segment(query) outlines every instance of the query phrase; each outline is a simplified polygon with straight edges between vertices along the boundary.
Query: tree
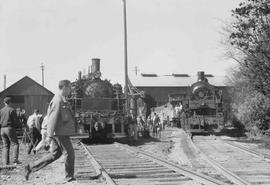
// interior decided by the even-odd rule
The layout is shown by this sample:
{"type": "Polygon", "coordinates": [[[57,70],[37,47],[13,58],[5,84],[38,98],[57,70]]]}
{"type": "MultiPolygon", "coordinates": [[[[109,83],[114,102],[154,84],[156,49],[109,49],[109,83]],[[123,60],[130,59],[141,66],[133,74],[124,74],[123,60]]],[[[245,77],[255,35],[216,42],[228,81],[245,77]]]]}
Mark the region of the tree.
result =
{"type": "Polygon", "coordinates": [[[234,21],[231,25],[229,40],[233,48],[232,56],[240,65],[240,71],[242,76],[250,83],[250,87],[268,97],[270,97],[270,4],[269,0],[247,0],[239,4],[239,6],[232,11],[232,15],[234,19],[234,21]]]}

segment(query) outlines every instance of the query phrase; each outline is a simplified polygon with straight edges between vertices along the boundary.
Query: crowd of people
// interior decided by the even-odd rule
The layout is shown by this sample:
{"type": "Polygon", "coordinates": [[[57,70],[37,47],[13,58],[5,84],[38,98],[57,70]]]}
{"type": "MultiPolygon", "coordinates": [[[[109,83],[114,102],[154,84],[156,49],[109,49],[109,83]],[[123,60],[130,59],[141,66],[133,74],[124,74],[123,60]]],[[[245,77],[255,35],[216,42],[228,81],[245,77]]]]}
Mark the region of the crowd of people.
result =
{"type": "Polygon", "coordinates": [[[128,120],[129,125],[128,130],[128,134],[129,138],[135,140],[135,141],[138,140],[138,137],[151,137],[160,138],[161,136],[161,131],[165,129],[165,125],[167,124],[168,120],[166,120],[160,119],[159,115],[157,113],[153,113],[152,118],[150,114],[145,121],[142,117],[143,116],[138,116],[136,119],[132,117],[134,116],[129,117],[129,122],[128,120]]]}
{"type": "Polygon", "coordinates": [[[74,175],[74,168],[75,156],[73,147],[69,137],[75,133],[74,119],[72,117],[71,109],[67,102],[66,98],[71,92],[71,84],[69,80],[61,80],[58,86],[59,90],[54,96],[48,106],[47,112],[45,116],[39,115],[39,110],[35,109],[32,115],[30,115],[27,120],[25,115],[25,111],[18,108],[14,109],[11,104],[12,100],[11,97],[5,97],[3,101],[5,105],[0,111],[0,115],[1,137],[3,145],[2,160],[4,165],[9,165],[13,164],[17,165],[22,163],[19,160],[19,144],[16,131],[17,127],[24,131],[23,137],[26,137],[29,141],[27,153],[30,155],[33,151],[34,154],[42,148],[48,150],[48,153],[36,161],[26,161],[24,176],[27,181],[31,173],[39,170],[56,160],[61,156],[64,155],[65,171],[65,181],[68,182],[75,180],[74,175]],[[10,145],[13,145],[13,154],[12,163],[10,161],[10,145]]]}

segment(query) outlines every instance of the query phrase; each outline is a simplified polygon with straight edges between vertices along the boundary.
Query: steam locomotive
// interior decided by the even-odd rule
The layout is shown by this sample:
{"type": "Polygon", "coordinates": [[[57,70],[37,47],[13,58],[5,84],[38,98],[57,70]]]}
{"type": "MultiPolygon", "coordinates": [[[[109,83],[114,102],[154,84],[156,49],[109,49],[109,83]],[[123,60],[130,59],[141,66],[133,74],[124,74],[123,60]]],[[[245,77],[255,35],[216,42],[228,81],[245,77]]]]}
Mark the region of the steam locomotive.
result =
{"type": "Polygon", "coordinates": [[[169,98],[170,103],[174,106],[181,105],[182,107],[180,114],[177,116],[182,127],[187,131],[193,133],[202,133],[214,131],[216,129],[224,123],[223,107],[222,102],[222,91],[218,89],[214,86],[209,83],[203,72],[198,72],[198,81],[192,84],[188,94],[180,96],[176,96],[170,95],[169,98]]]}
{"type": "Polygon", "coordinates": [[[74,82],[72,82],[72,94],[69,100],[70,101],[75,118],[75,131],[77,136],[88,136],[94,140],[103,140],[105,139],[124,135],[124,96],[122,90],[122,86],[119,84],[111,84],[110,81],[101,79],[100,64],[100,59],[96,58],[92,59],[91,71],[87,74],[82,76],[81,72],[79,72],[78,79],[74,82]]]}

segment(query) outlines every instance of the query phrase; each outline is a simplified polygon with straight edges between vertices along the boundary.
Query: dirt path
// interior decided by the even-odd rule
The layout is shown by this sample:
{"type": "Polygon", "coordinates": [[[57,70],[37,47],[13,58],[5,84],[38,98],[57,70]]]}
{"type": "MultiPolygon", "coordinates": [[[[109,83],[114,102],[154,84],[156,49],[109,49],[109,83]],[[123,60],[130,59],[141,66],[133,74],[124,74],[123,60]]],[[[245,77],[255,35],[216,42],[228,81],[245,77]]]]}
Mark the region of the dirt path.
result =
{"type": "MultiPolygon", "coordinates": [[[[31,174],[29,181],[25,181],[23,174],[25,164],[31,161],[36,160],[46,154],[46,151],[40,151],[35,155],[33,154],[27,155],[27,144],[20,144],[20,155],[19,160],[22,161],[22,164],[18,165],[16,169],[10,170],[0,170],[0,185],[19,185],[24,184],[46,185],[63,184],[64,174],[64,168],[63,159],[61,158],[37,172],[31,174]]],[[[157,138],[141,139],[133,146],[138,147],[146,151],[153,152],[158,155],[162,156],[164,158],[170,159],[169,155],[170,155],[174,147],[173,146],[177,136],[172,134],[175,132],[175,128],[165,128],[167,129],[161,133],[161,138],[157,138]]],[[[102,180],[92,180],[85,184],[95,185],[98,184],[103,184],[102,180]]],[[[80,185],[84,183],[79,183],[75,181],[67,184],[75,185],[80,184],[80,185]]],[[[78,170],[75,165],[75,175],[78,170]]],[[[2,166],[2,162],[0,159],[0,166],[2,166]]],[[[0,156],[3,154],[0,152],[0,156]]],[[[76,146],[73,147],[76,148],[76,146]]]]}
{"type": "MultiPolygon", "coordinates": [[[[60,157],[57,161],[54,162],[37,172],[33,173],[31,173],[30,177],[31,178],[27,181],[24,180],[24,167],[28,162],[33,161],[38,159],[44,155],[46,155],[46,151],[42,150],[35,155],[33,154],[28,155],[26,151],[27,151],[27,145],[25,144],[21,144],[20,147],[20,151],[19,160],[23,163],[19,165],[18,165],[16,169],[10,170],[1,170],[0,173],[0,184],[3,185],[21,185],[25,184],[38,185],[53,185],[64,184],[64,167],[63,158],[60,157]]],[[[102,182],[98,180],[92,180],[85,183],[77,183],[76,181],[68,183],[67,184],[74,185],[81,184],[79,185],[87,184],[94,185],[98,184],[102,184],[102,182]]],[[[75,164],[75,177],[78,170],[76,167],[76,161],[75,164]]],[[[74,148],[77,148],[76,144],[73,144],[74,148]]],[[[0,157],[2,154],[2,150],[1,148],[0,157]]],[[[0,163],[2,167],[2,161],[0,163]]],[[[76,154],[76,149],[75,151],[75,156],[76,154]]]]}
{"type": "MultiPolygon", "coordinates": [[[[192,148],[188,147],[185,137],[182,129],[167,127],[163,132],[162,130],[161,138],[147,138],[145,139],[141,138],[136,142],[131,144],[132,148],[133,147],[139,148],[145,151],[153,153],[156,155],[182,165],[196,169],[200,172],[200,165],[205,166],[203,161],[199,158],[197,153],[192,148]]],[[[49,165],[43,169],[30,175],[30,181],[25,181],[23,175],[24,165],[30,161],[33,161],[41,157],[46,154],[46,151],[41,151],[36,154],[26,155],[27,145],[21,143],[20,148],[20,155],[19,160],[23,162],[16,169],[10,170],[0,170],[0,185],[20,185],[25,184],[46,185],[63,184],[64,174],[64,166],[62,158],[49,165]]],[[[105,183],[102,179],[100,180],[90,180],[84,183],[75,181],[67,184],[75,185],[80,184],[101,185],[105,183]]],[[[75,160],[75,177],[77,171],[78,173],[80,167],[75,160]]],[[[0,140],[0,158],[2,154],[2,144],[0,140]]],[[[205,172],[207,171],[204,167],[201,172],[205,172]]],[[[76,142],[73,146],[78,149],[76,142]]],[[[0,166],[2,166],[2,160],[0,160],[0,166]]],[[[75,154],[76,156],[76,149],[75,154]]]]}

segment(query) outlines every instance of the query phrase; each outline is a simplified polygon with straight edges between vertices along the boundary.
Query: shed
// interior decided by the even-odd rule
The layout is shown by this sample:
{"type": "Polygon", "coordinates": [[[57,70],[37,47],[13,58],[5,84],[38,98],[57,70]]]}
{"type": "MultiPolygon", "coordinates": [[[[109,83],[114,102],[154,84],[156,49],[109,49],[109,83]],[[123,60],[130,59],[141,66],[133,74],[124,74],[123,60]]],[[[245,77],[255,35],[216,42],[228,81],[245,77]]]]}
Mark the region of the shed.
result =
{"type": "Polygon", "coordinates": [[[18,108],[25,109],[26,113],[26,117],[27,116],[31,115],[34,109],[38,109],[39,110],[41,114],[45,114],[47,110],[48,104],[54,95],[51,91],[47,89],[29,77],[27,76],[26,76],[21,79],[10,86],[6,89],[1,92],[0,93],[0,108],[4,107],[3,99],[7,96],[11,97],[12,99],[12,107],[14,108],[18,108]]]}

